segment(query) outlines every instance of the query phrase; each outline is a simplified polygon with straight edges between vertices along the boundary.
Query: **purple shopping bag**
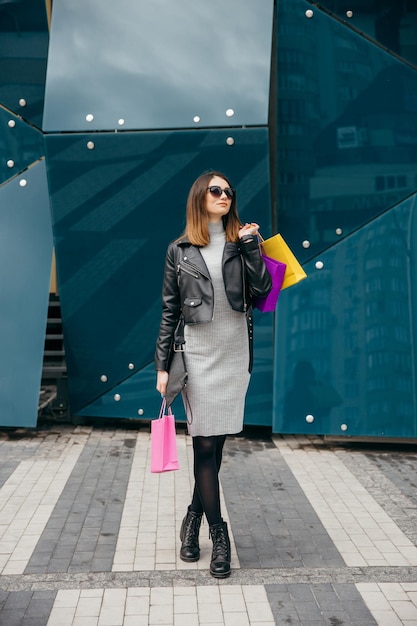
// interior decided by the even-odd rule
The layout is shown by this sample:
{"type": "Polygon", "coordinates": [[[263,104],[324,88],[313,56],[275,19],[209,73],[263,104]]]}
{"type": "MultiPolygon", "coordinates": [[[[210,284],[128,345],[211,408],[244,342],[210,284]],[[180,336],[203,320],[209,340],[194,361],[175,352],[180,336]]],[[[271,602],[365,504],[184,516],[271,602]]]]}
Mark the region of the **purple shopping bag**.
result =
{"type": "Polygon", "coordinates": [[[262,255],[267,270],[271,277],[272,281],[272,288],[270,292],[267,296],[261,298],[257,298],[254,303],[254,306],[263,312],[270,312],[275,310],[283,282],[287,265],[263,254],[262,255]]]}
{"type": "Polygon", "coordinates": [[[176,440],[175,419],[170,407],[166,410],[166,400],[164,397],[161,407],[158,419],[151,420],[151,472],[156,473],[175,470],[179,469],[176,440]]]}

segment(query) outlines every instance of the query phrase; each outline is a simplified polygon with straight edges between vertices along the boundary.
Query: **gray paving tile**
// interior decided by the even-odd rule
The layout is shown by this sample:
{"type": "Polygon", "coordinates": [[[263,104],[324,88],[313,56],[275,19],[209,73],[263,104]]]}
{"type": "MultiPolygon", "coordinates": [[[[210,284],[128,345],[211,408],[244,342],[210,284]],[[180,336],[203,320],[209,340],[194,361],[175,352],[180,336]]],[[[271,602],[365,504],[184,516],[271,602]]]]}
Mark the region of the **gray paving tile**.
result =
{"type": "Polygon", "coordinates": [[[42,562],[45,566],[45,572],[74,571],[79,567],[81,571],[86,571],[94,558],[94,552],[100,537],[104,532],[109,538],[107,545],[108,555],[113,555],[115,548],[134,451],[130,441],[135,442],[135,437],[115,442],[99,436],[91,438],[85,446],[59,499],[44,531],[25,570],[26,574],[39,573],[42,562]],[[38,557],[39,553],[49,549],[51,556],[48,562],[38,557]]]}
{"type": "Polygon", "coordinates": [[[275,558],[275,563],[287,567],[301,567],[305,565],[326,565],[329,558],[333,564],[343,565],[343,561],[303,492],[283,459],[270,440],[254,441],[244,437],[228,437],[225,449],[224,461],[221,472],[221,480],[236,543],[239,559],[242,567],[248,568],[269,567],[275,558]],[[244,528],[245,544],[239,542],[239,536],[244,528]],[[252,543],[249,543],[248,536],[252,537],[252,543]],[[314,534],[310,527],[314,527],[314,534]]]}
{"type": "Polygon", "coordinates": [[[15,470],[19,463],[19,461],[14,460],[8,460],[0,463],[0,489],[9,478],[15,470]]]}

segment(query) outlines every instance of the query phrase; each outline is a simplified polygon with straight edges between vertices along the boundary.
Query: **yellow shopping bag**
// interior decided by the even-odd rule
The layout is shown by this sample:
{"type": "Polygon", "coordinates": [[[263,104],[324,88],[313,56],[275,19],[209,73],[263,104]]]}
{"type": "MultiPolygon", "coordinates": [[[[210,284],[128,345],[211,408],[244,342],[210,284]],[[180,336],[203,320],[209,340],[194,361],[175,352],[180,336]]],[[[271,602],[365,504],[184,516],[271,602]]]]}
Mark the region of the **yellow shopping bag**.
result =
{"type": "Polygon", "coordinates": [[[261,244],[262,250],[265,255],[283,263],[287,266],[285,273],[284,280],[281,289],[286,288],[295,284],[306,278],[307,276],[302,267],[284,240],[281,234],[277,234],[266,240],[261,239],[261,244]]]}

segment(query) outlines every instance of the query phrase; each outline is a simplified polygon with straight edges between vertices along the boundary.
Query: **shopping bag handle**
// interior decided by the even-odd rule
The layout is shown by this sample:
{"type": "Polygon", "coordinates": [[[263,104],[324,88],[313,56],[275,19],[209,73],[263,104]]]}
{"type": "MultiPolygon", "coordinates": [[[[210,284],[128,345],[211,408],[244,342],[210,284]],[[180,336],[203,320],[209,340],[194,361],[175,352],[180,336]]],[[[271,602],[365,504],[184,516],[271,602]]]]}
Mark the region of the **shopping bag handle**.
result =
{"type": "MultiPolygon", "coordinates": [[[[158,419],[162,419],[163,415],[164,417],[166,406],[166,400],[165,395],[162,401],[158,419]]],[[[169,406],[167,410],[167,415],[172,415],[172,410],[170,406],[169,406]]]]}

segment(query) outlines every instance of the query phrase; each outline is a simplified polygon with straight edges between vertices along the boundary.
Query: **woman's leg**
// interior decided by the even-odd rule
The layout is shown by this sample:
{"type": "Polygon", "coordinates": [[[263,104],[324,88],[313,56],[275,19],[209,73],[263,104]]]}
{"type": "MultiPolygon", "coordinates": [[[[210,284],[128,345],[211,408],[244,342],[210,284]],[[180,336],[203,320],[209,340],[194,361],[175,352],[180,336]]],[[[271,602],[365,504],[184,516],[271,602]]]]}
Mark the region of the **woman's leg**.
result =
{"type": "Polygon", "coordinates": [[[222,460],[222,452],[226,438],[225,434],[220,436],[202,437],[193,437],[194,461],[194,470],[195,484],[192,502],[189,509],[199,514],[205,512],[209,525],[220,523],[222,521],[220,507],[219,482],[218,475],[222,460]]]}

